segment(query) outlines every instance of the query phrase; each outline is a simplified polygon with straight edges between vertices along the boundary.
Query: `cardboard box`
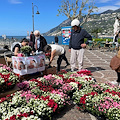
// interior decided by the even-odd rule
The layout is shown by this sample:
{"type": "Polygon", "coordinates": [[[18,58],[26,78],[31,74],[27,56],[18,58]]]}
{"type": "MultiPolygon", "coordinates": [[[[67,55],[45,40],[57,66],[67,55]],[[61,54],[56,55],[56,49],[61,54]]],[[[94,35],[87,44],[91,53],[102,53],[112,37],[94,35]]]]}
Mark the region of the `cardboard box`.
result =
{"type": "Polygon", "coordinates": [[[47,68],[46,66],[44,73],[43,71],[44,76],[45,75],[52,74],[56,74],[56,67],[47,68]]]}
{"type": "Polygon", "coordinates": [[[4,58],[0,58],[0,64],[2,64],[6,65],[5,59],[4,58]]]}

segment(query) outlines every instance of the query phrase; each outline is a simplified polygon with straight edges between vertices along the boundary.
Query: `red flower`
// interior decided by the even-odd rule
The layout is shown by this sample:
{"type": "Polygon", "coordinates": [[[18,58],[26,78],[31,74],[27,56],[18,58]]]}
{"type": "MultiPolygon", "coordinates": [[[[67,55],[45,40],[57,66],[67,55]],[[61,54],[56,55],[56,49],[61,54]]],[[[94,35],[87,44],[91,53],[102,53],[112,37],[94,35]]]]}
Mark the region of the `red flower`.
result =
{"type": "Polygon", "coordinates": [[[86,100],[86,96],[84,96],[80,98],[80,103],[85,104],[86,103],[85,100],[86,100]]]}
{"type": "Polygon", "coordinates": [[[4,102],[6,99],[5,97],[1,98],[0,99],[0,103],[4,102]]]}
{"type": "Polygon", "coordinates": [[[13,84],[9,83],[6,85],[10,86],[13,84]]]}
{"type": "Polygon", "coordinates": [[[58,75],[58,76],[63,78],[65,77],[61,74],[58,75]]]}
{"type": "Polygon", "coordinates": [[[22,116],[24,117],[28,117],[29,114],[27,113],[23,113],[22,116]]]}
{"type": "Polygon", "coordinates": [[[96,92],[91,92],[91,94],[93,97],[96,93],[97,96],[99,94],[96,92]]]}
{"type": "Polygon", "coordinates": [[[53,102],[55,101],[51,99],[50,100],[47,105],[52,108],[53,108],[54,113],[55,111],[56,110],[58,106],[57,103],[53,102]]]}
{"type": "Polygon", "coordinates": [[[5,97],[10,97],[12,95],[8,95],[5,97]]]}
{"type": "Polygon", "coordinates": [[[41,96],[41,99],[45,100],[43,101],[49,100],[50,96],[45,96],[47,97],[41,96]]]}
{"type": "Polygon", "coordinates": [[[16,120],[16,115],[14,115],[10,117],[10,120],[16,120]]]}

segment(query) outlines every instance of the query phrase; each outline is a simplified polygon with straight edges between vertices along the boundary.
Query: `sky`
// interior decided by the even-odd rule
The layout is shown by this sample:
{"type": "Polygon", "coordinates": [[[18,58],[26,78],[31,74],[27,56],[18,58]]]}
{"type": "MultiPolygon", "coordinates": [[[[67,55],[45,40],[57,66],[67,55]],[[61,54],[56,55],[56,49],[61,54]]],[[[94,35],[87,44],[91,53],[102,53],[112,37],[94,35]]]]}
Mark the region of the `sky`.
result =
{"type": "MultiPolygon", "coordinates": [[[[27,36],[27,31],[30,33],[33,29],[32,10],[32,2],[34,6],[33,8],[34,10],[34,28],[35,30],[39,30],[41,34],[44,33],[57,26],[65,20],[68,18],[64,15],[57,16],[59,7],[61,4],[61,0],[0,0],[0,36],[4,35],[5,34],[7,36],[27,36]],[[36,14],[37,10],[41,13],[40,14],[36,14]]],[[[100,13],[105,11],[109,9],[114,10],[119,9],[120,7],[120,0],[96,0],[95,3],[99,10],[97,13],[100,13]]]]}

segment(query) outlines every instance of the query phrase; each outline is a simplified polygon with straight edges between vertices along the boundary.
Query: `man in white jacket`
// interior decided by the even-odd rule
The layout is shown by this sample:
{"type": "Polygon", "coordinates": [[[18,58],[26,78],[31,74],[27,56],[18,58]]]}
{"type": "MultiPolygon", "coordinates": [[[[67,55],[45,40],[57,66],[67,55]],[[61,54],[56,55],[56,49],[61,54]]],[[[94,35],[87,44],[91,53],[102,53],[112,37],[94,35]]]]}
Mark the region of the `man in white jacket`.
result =
{"type": "Polygon", "coordinates": [[[117,47],[118,45],[118,38],[120,31],[120,25],[119,21],[120,23],[120,18],[117,17],[113,26],[114,28],[114,34],[113,41],[116,45],[117,47]]]}

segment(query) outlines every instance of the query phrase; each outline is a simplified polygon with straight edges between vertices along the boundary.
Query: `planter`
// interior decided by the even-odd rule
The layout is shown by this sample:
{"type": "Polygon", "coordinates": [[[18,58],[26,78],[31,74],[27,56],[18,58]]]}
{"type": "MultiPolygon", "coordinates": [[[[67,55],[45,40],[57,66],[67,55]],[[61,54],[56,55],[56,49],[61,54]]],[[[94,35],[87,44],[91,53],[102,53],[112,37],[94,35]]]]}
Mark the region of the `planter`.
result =
{"type": "Polygon", "coordinates": [[[25,57],[31,56],[30,55],[30,53],[24,53],[25,57]]]}
{"type": "Polygon", "coordinates": [[[106,117],[104,116],[97,116],[97,118],[96,116],[97,120],[106,120],[106,117]]]}

